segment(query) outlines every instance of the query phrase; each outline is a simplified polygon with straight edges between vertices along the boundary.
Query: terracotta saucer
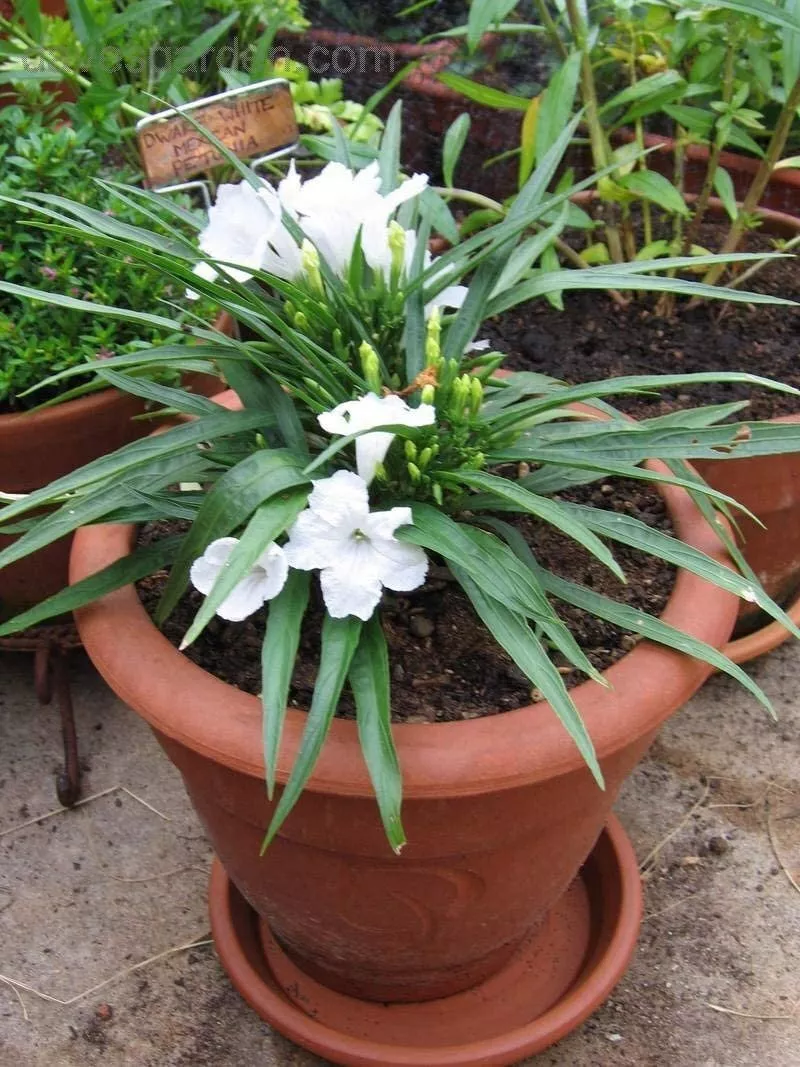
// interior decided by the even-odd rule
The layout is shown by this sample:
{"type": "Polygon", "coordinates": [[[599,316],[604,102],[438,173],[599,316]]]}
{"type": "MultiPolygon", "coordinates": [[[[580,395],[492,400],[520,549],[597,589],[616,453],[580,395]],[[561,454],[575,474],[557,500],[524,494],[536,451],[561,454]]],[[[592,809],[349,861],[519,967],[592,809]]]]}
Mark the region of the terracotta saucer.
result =
{"type": "MultiPolygon", "coordinates": [[[[777,621],[772,621],[755,632],[739,638],[732,639],[721,651],[736,664],[744,664],[770,652],[789,640],[792,636],[788,630],[777,621]]],[[[796,625],[800,625],[800,595],[784,610],[796,625]]]]}
{"type": "Polygon", "coordinates": [[[605,1000],[626,969],[635,947],[641,916],[641,886],[635,853],[619,822],[613,816],[577,878],[537,932],[526,940],[505,968],[487,982],[456,996],[426,1003],[386,1004],[357,1000],[326,989],[294,965],[228,877],[219,860],[214,860],[209,891],[211,924],[218,954],[236,989],[264,1020],[295,1042],[334,1063],[354,1067],[504,1067],[547,1048],[579,1025],[605,1000]]]}

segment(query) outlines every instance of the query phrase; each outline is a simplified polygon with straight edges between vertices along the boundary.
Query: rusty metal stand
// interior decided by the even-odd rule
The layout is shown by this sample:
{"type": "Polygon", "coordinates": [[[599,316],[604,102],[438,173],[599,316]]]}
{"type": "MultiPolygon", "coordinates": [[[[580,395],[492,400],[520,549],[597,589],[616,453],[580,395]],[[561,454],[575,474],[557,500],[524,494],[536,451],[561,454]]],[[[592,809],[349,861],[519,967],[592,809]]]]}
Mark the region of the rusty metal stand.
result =
{"type": "Polygon", "coordinates": [[[66,622],[40,626],[9,638],[0,639],[0,651],[34,653],[34,679],[37,698],[42,705],[49,705],[55,696],[60,716],[64,751],[64,768],[56,777],[56,791],[59,802],[65,807],[73,807],[81,796],[81,773],[78,754],[77,735],[70,687],[69,658],[71,652],[82,646],[74,624],[66,622]]]}

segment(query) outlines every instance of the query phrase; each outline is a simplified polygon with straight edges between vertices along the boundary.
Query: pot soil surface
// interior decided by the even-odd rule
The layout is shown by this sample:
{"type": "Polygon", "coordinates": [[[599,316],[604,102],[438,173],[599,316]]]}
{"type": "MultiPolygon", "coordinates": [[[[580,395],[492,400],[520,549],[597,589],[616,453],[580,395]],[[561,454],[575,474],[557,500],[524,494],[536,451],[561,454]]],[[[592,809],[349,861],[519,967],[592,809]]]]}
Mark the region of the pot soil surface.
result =
{"type": "MultiPolygon", "coordinates": [[[[495,643],[473,611],[469,601],[444,568],[433,566],[427,584],[410,595],[385,595],[383,617],[393,674],[392,711],[395,722],[428,722],[475,718],[522,706],[542,698],[521,671],[495,643]]],[[[673,588],[675,573],[671,566],[620,544],[612,548],[629,582],[625,586],[583,549],[551,527],[530,518],[517,521],[540,562],[558,574],[653,615],[661,614],[673,588]]],[[[261,654],[266,614],[264,610],[243,623],[230,623],[216,617],[201,637],[186,653],[194,662],[222,680],[254,695],[261,692],[261,654]]],[[[616,480],[562,493],[561,498],[631,515],[656,529],[671,531],[671,524],[660,494],[638,482],[616,480]]],[[[635,646],[637,638],[570,606],[558,605],[559,613],[591,661],[602,672],[635,646]]],[[[309,707],[316,674],[323,606],[317,594],[306,620],[290,698],[292,706],[309,707]]],[[[190,589],[164,627],[164,634],[178,647],[204,597],[190,589]]],[[[164,571],[138,584],[139,596],[152,615],[167,577],[164,571]]],[[[176,524],[159,524],[141,530],[140,544],[174,532],[176,524]]],[[[348,691],[340,702],[339,717],[354,718],[354,707],[348,691]]],[[[570,686],[583,682],[584,676],[563,666],[566,683],[570,686]]]]}
{"type": "MultiPolygon", "coordinates": [[[[684,299],[670,320],[654,314],[656,297],[645,293],[623,310],[604,292],[566,292],[562,313],[540,300],[512,309],[488,323],[483,333],[499,351],[508,353],[507,368],[545,373],[575,383],[629,375],[731,371],[746,371],[800,388],[800,308],[709,302],[689,311],[684,299]]],[[[613,397],[614,405],[640,419],[679,409],[751,398],[751,406],[736,418],[766,419],[800,412],[800,398],[715,381],[703,386],[665,391],[663,395],[613,397]]],[[[800,301],[800,272],[794,257],[771,264],[744,284],[743,289],[800,301]]],[[[726,227],[716,222],[702,228],[699,243],[710,249],[721,247],[726,227]]],[[[747,239],[742,251],[775,251],[768,237],[753,233],[747,239]]]]}

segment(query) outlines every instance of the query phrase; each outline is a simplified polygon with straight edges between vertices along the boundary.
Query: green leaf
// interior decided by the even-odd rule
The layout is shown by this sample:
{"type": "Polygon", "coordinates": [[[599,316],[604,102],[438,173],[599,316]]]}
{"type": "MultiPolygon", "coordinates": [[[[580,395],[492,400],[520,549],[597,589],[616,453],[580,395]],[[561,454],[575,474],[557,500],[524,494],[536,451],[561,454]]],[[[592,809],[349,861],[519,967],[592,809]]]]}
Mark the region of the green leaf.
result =
{"type": "Polygon", "coordinates": [[[402,777],[391,728],[390,681],[388,649],[380,620],[374,615],[363,627],[359,644],[350,667],[349,680],[356,706],[358,731],[362,750],[374,789],[386,835],[393,850],[399,854],[406,841],[401,819],[402,789],[402,777]]]}
{"type": "Polygon", "coordinates": [[[110,385],[130,394],[174,410],[199,417],[217,413],[220,407],[207,397],[189,392],[185,389],[174,388],[162,385],[150,379],[134,377],[119,373],[101,365],[97,370],[97,375],[110,385]]]}
{"type": "Polygon", "coordinates": [[[726,8],[750,16],[762,19],[767,22],[800,32],[800,18],[784,10],[773,0],[696,0],[697,4],[708,8],[712,11],[717,8],[726,8]]]}
{"type": "Polygon", "coordinates": [[[534,621],[541,626],[556,648],[579,669],[601,683],[603,677],[596,671],[567,628],[558,617],[529,569],[519,563],[514,554],[502,541],[485,531],[464,523],[457,523],[429,505],[419,504],[413,507],[414,525],[401,528],[397,533],[398,539],[422,546],[440,555],[450,563],[460,566],[486,594],[500,600],[511,611],[534,621]]]}
{"type": "Polygon", "coordinates": [[[705,662],[736,680],[746,689],[774,716],[772,706],[768,698],[750,676],[715,648],[652,616],[550,573],[542,571],[539,576],[542,583],[549,593],[597,617],[602,618],[623,629],[632,632],[705,662]]]}
{"type": "MultiPolygon", "coordinates": [[[[73,532],[81,526],[100,521],[109,513],[130,503],[131,489],[154,491],[176,482],[194,480],[198,471],[206,468],[202,456],[179,454],[167,456],[149,466],[146,471],[128,475],[125,481],[103,487],[102,491],[69,499],[63,506],[40,517],[38,522],[24,535],[6,546],[0,553],[0,570],[73,532]]],[[[0,514],[3,522],[7,522],[15,505],[11,505],[0,514]]]]}
{"type": "Polygon", "coordinates": [[[249,521],[242,535],[192,623],[180,646],[182,651],[196,641],[235,587],[248,575],[256,562],[270,544],[286,531],[307,504],[308,490],[276,495],[257,509],[249,521]]]}
{"type": "Polygon", "coordinates": [[[16,13],[21,19],[32,38],[38,43],[42,43],[42,22],[40,4],[40,0],[17,0],[16,5],[16,13]]]}
{"type": "Polygon", "coordinates": [[[69,613],[97,600],[118,589],[151,575],[172,563],[180,548],[181,536],[173,536],[141,548],[108,566],[101,571],[82,580],[43,601],[35,607],[0,625],[0,638],[34,627],[47,620],[69,613]]]}
{"type": "Polygon", "coordinates": [[[182,551],[172,569],[155,616],[156,623],[160,625],[172,612],[186,587],[192,563],[201,555],[212,541],[228,535],[243,524],[261,504],[278,494],[308,483],[308,478],[304,475],[296,457],[286,450],[263,450],[251,454],[225,473],[211,488],[196,519],[184,539],[182,551]]]}
{"type": "Polygon", "coordinates": [[[323,620],[320,663],[313,696],[300,748],[288,781],[281,795],[264,840],[262,854],[272,841],[297,801],[313,771],[330,727],[360,639],[362,622],[355,618],[333,619],[326,614],[323,620]]]}
{"type": "Polygon", "coordinates": [[[4,522],[39,507],[50,505],[66,494],[83,490],[88,486],[107,480],[128,477],[133,473],[146,473],[152,464],[160,462],[172,455],[195,455],[197,446],[206,441],[263,428],[265,424],[265,414],[261,412],[230,412],[222,411],[171,429],[162,434],[141,439],[123,447],[110,455],[93,461],[78,470],[53,481],[50,485],[27,495],[24,499],[8,505],[0,511],[0,521],[4,522]]]}
{"type": "Polygon", "coordinates": [[[688,218],[689,210],[683,197],[667,178],[657,172],[637,170],[617,178],[617,183],[629,192],[655,203],[671,214],[688,218]]]}
{"type": "Polygon", "coordinates": [[[600,788],[604,788],[603,776],[591,738],[576,707],[565,686],[561,676],[525,619],[511,611],[504,605],[481,590],[465,571],[456,566],[451,568],[470,599],[478,615],[503,649],[509,654],[515,663],[541,692],[566,729],[587,764],[600,788]]]}
{"type": "Polygon", "coordinates": [[[458,74],[451,72],[443,72],[436,75],[437,79],[456,92],[478,103],[491,108],[510,110],[527,111],[529,104],[529,100],[482,84],[458,74]]]}
{"type": "Polygon", "coordinates": [[[234,10],[225,18],[214,24],[196,38],[189,44],[181,48],[168,68],[159,80],[158,90],[161,95],[165,95],[175,80],[184,70],[211,50],[218,41],[227,34],[228,30],[235,24],[240,15],[240,10],[234,10]]]}
{"type": "Polygon", "coordinates": [[[661,94],[666,90],[682,90],[686,83],[682,76],[677,71],[669,70],[646,77],[627,87],[613,96],[600,107],[601,116],[611,110],[639,102],[657,94],[661,94]]]}
{"type": "Polygon", "coordinates": [[[445,185],[450,188],[454,188],[454,172],[461,154],[468,138],[471,124],[471,118],[468,113],[463,113],[448,127],[444,138],[442,167],[445,185]]]}
{"type": "Polygon", "coordinates": [[[560,502],[533,493],[509,479],[475,471],[457,471],[452,474],[452,481],[480,490],[516,506],[520,512],[528,513],[554,526],[581,545],[605,566],[622,582],[627,582],[624,573],[605,544],[582,524],[572,522],[560,502]]]}
{"type": "Polygon", "coordinates": [[[402,101],[398,100],[393,106],[387,120],[381,141],[378,159],[381,181],[381,190],[385,195],[397,188],[400,168],[402,133],[402,101]]]}
{"type": "Polygon", "coordinates": [[[719,166],[716,170],[714,176],[714,188],[731,220],[735,221],[738,216],[738,209],[733,182],[729,173],[725,168],[719,166]]]}
{"type": "Polygon", "coordinates": [[[541,99],[535,137],[535,159],[539,163],[559,138],[572,117],[580,74],[582,55],[581,51],[573,51],[555,73],[541,99]]]}
{"type": "MultiPolygon", "coordinates": [[[[444,359],[460,359],[474,337],[479,326],[488,316],[487,303],[507,264],[509,254],[519,238],[510,235],[508,240],[499,240],[474,274],[464,303],[447,331],[443,352],[444,359]]],[[[562,132],[517,196],[504,222],[493,228],[497,236],[508,231],[514,234],[514,229],[542,200],[577,126],[577,116],[562,132]]],[[[444,272],[449,261],[446,254],[435,267],[444,272]]]]}
{"type": "Polygon", "coordinates": [[[776,605],[760,586],[745,578],[693,547],[667,534],[628,516],[605,512],[582,505],[569,504],[565,505],[596,532],[683,568],[749,602],[756,604],[764,611],[783,625],[796,637],[800,637],[800,630],[783,610],[776,605]]]}
{"type": "Polygon", "coordinates": [[[291,568],[286,584],[280,594],[270,604],[262,653],[262,666],[263,742],[268,798],[272,800],[275,788],[278,758],[287,709],[291,682],[298,650],[303,619],[308,606],[311,574],[291,568]]]}

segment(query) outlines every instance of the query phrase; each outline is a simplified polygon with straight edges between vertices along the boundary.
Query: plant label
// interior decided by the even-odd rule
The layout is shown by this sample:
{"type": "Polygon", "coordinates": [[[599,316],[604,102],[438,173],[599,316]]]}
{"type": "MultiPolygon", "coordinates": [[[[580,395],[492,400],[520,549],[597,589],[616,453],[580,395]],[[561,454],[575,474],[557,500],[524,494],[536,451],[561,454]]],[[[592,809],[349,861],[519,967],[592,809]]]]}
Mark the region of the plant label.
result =
{"type": "Polygon", "coordinates": [[[185,117],[187,113],[241,159],[259,157],[259,161],[283,154],[296,146],[299,136],[289,84],[281,78],[225,92],[143,118],[137,124],[138,143],[148,186],[167,187],[223,163],[224,157],[196,126],[185,117]]]}

